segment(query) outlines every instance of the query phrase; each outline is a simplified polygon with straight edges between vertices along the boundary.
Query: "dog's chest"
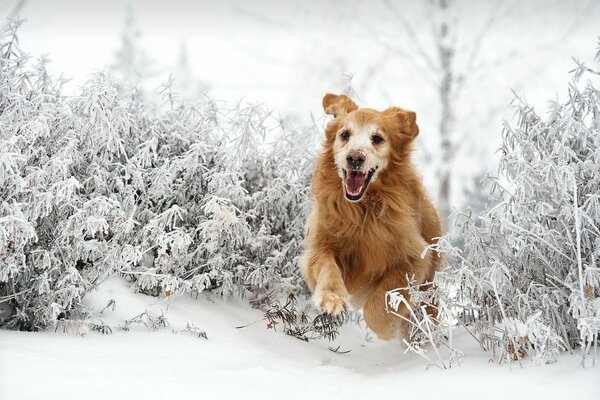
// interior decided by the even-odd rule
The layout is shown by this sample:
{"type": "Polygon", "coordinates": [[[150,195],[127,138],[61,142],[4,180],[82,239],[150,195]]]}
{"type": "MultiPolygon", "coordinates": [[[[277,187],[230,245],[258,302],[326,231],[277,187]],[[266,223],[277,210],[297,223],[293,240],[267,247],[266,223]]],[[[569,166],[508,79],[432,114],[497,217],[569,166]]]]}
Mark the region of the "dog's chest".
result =
{"type": "Polygon", "coordinates": [[[407,232],[415,233],[411,213],[397,207],[387,207],[387,212],[382,212],[380,204],[374,203],[366,207],[357,208],[357,205],[342,204],[349,208],[342,208],[335,213],[322,215],[321,222],[334,240],[334,250],[341,259],[346,269],[374,275],[403,258],[405,245],[415,239],[407,236],[407,232]]]}
{"type": "Polygon", "coordinates": [[[338,253],[346,268],[354,273],[365,273],[377,275],[379,270],[384,270],[397,256],[400,244],[398,234],[396,233],[383,223],[374,223],[371,221],[361,226],[345,230],[340,236],[338,253]]]}

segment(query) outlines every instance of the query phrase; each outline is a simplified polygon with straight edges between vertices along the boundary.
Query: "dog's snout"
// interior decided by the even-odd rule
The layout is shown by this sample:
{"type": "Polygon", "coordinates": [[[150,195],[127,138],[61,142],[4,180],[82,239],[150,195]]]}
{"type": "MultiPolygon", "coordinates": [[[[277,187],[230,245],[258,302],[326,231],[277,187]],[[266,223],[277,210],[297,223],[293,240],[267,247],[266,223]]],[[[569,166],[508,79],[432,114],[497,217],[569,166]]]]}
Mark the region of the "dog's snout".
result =
{"type": "Polygon", "coordinates": [[[357,152],[351,152],[347,155],[346,159],[350,168],[355,169],[360,169],[362,166],[366,158],[363,153],[357,152]]]}

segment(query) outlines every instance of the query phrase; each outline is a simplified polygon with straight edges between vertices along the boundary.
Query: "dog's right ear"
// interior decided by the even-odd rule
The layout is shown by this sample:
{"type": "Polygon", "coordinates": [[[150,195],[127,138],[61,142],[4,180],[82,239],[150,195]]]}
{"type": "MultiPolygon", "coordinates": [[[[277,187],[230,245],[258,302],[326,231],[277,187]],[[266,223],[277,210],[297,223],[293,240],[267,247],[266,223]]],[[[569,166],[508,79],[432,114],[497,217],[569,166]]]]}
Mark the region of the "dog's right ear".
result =
{"type": "Polygon", "coordinates": [[[338,95],[327,93],[323,98],[323,108],[326,114],[333,115],[335,119],[339,116],[345,115],[359,108],[348,96],[344,95],[338,95]]]}

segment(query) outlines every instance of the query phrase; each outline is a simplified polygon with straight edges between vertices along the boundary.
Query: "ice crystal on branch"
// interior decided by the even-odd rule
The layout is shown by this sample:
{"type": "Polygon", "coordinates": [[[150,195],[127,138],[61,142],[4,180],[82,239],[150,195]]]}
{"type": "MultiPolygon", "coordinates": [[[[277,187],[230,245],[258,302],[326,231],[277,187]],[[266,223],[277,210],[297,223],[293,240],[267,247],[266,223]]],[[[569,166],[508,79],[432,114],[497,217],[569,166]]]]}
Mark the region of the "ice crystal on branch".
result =
{"type": "Polygon", "coordinates": [[[501,200],[475,219],[465,216],[458,218],[463,230],[464,252],[451,245],[446,237],[437,247],[448,259],[449,268],[438,276],[438,284],[457,292],[457,302],[463,306],[459,316],[464,324],[470,325],[484,347],[500,352],[500,356],[514,360],[529,353],[542,362],[551,362],[562,349],[581,347],[584,360],[590,348],[598,344],[600,329],[600,93],[593,69],[579,62],[568,90],[568,100],[561,104],[552,104],[547,117],[541,116],[521,98],[515,98],[517,124],[504,126],[500,179],[493,182],[502,195],[501,200]],[[584,75],[590,78],[585,84],[579,81],[584,75]]]}
{"type": "Polygon", "coordinates": [[[45,70],[45,59],[37,63],[20,50],[16,34],[19,22],[12,22],[0,35],[0,297],[1,307],[0,324],[19,329],[37,329],[86,316],[79,303],[86,292],[111,274],[120,274],[130,279],[137,290],[160,297],[208,291],[215,296],[239,296],[251,299],[269,295],[275,301],[305,290],[296,264],[302,237],[302,226],[308,207],[310,149],[316,147],[311,127],[301,139],[287,140],[291,135],[263,106],[240,104],[230,107],[209,101],[201,105],[180,101],[169,82],[161,91],[165,106],[156,107],[136,91],[122,91],[109,74],[97,73],[75,96],[62,96],[59,85],[45,70]]]}

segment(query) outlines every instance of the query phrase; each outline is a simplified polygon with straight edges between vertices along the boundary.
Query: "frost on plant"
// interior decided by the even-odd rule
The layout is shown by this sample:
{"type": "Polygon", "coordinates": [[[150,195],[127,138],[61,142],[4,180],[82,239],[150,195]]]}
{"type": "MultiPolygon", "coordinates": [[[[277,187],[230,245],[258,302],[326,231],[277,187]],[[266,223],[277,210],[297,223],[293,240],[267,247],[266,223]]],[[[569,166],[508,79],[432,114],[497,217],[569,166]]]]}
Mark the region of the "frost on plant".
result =
{"type": "Polygon", "coordinates": [[[517,360],[529,354],[543,363],[554,361],[560,350],[582,348],[583,362],[591,347],[598,345],[600,327],[600,92],[597,88],[597,71],[579,62],[568,90],[568,100],[561,104],[553,103],[547,115],[540,115],[522,99],[516,97],[515,104],[517,123],[504,126],[500,178],[493,181],[497,191],[491,207],[475,218],[464,216],[458,219],[462,228],[463,250],[453,246],[448,237],[442,238],[438,247],[448,260],[448,268],[436,278],[438,287],[445,288],[445,296],[450,295],[458,320],[471,330],[483,346],[497,353],[500,358],[517,360]],[[590,77],[587,82],[582,82],[582,76],[590,77]]]}
{"type": "Polygon", "coordinates": [[[313,129],[289,132],[261,106],[241,104],[230,107],[209,101],[197,104],[178,101],[169,84],[163,86],[161,107],[134,91],[120,91],[110,75],[98,72],[74,97],[61,94],[61,82],[53,80],[45,70],[45,60],[33,61],[19,47],[16,33],[20,22],[12,22],[0,35],[0,305],[0,325],[33,331],[64,320],[84,318],[86,313],[79,304],[83,294],[112,274],[120,274],[129,279],[137,290],[154,295],[167,296],[208,291],[218,297],[237,296],[252,299],[262,295],[285,299],[291,293],[299,294],[304,290],[295,261],[302,241],[302,227],[308,207],[311,154],[305,149],[315,148],[313,129]]]}
{"type": "Polygon", "coordinates": [[[407,328],[405,332],[407,336],[403,341],[407,352],[415,353],[425,359],[429,366],[435,366],[445,369],[461,363],[464,356],[460,350],[453,347],[452,342],[453,330],[455,326],[455,310],[456,306],[446,287],[429,283],[417,285],[412,278],[407,276],[408,285],[403,288],[397,288],[386,293],[386,311],[401,319],[407,328]]]}

